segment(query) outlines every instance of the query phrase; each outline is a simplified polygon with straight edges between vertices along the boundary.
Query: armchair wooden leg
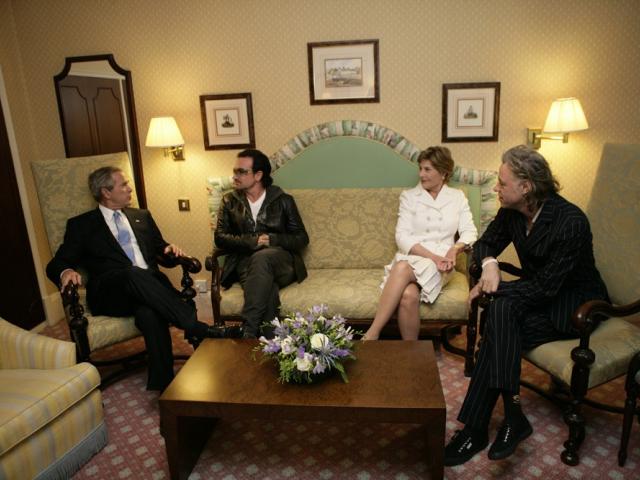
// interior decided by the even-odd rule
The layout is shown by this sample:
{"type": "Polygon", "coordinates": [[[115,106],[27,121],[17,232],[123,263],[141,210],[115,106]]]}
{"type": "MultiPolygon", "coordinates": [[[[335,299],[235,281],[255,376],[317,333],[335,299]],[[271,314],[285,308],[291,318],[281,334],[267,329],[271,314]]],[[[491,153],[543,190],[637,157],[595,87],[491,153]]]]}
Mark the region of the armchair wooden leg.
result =
{"type": "Polygon", "coordinates": [[[478,304],[477,300],[472,303],[469,314],[469,319],[467,325],[467,345],[465,359],[465,365],[464,374],[467,378],[471,376],[475,366],[475,359],[477,335],[478,309],[478,304]]]}
{"type": "Polygon", "coordinates": [[[572,400],[571,404],[568,410],[564,415],[564,420],[569,428],[569,437],[564,443],[565,450],[561,454],[561,458],[564,463],[571,466],[576,466],[579,462],[578,450],[585,437],[585,421],[583,416],[580,412],[580,400],[572,400]]]}
{"type": "Polygon", "coordinates": [[[638,420],[640,423],[640,413],[636,411],[636,403],[637,399],[640,394],[640,385],[637,380],[637,375],[640,370],[640,351],[631,359],[628,370],[625,385],[625,389],[627,394],[625,403],[621,441],[620,448],[618,455],[618,462],[621,467],[626,463],[628,443],[631,429],[634,417],[636,413],[638,414],[638,420]]]}
{"type": "Polygon", "coordinates": [[[625,407],[621,440],[620,447],[618,454],[618,462],[619,466],[623,467],[626,461],[628,444],[636,406],[636,400],[635,396],[628,395],[625,402],[625,407]]]}

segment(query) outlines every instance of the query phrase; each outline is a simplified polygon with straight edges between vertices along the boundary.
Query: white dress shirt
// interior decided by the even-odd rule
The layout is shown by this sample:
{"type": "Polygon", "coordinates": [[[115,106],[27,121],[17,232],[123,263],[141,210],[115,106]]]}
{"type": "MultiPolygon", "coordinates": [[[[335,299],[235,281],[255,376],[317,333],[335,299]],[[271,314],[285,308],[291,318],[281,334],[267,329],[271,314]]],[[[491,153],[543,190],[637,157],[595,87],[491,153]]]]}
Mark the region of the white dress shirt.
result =
{"type": "MultiPolygon", "coordinates": [[[[123,227],[129,231],[133,249],[135,262],[134,265],[141,268],[145,269],[149,268],[142,254],[138,243],[127,216],[121,211],[121,216],[123,227]]],[[[115,210],[110,209],[99,203],[99,208],[111,232],[117,241],[118,237],[118,230],[114,218],[115,210]]]]}

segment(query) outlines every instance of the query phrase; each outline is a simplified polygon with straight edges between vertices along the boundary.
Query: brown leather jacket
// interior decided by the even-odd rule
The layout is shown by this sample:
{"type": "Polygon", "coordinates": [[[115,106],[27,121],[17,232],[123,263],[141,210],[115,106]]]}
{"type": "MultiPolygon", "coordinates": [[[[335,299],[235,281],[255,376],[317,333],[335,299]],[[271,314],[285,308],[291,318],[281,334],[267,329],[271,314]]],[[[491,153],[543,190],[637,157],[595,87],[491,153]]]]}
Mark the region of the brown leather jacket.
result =
{"type": "Polygon", "coordinates": [[[249,255],[258,250],[257,241],[258,236],[265,233],[269,234],[269,244],[274,247],[280,247],[292,253],[297,282],[301,282],[307,275],[306,269],[300,253],[309,242],[308,236],[294,200],[292,196],[284,192],[280,187],[273,185],[267,188],[264,202],[257,216],[257,222],[254,222],[248,202],[244,193],[234,191],[226,194],[223,198],[219,213],[214,237],[216,246],[228,252],[221,277],[221,285],[226,288],[230,287],[234,280],[234,273],[238,263],[243,256],[249,255]]]}

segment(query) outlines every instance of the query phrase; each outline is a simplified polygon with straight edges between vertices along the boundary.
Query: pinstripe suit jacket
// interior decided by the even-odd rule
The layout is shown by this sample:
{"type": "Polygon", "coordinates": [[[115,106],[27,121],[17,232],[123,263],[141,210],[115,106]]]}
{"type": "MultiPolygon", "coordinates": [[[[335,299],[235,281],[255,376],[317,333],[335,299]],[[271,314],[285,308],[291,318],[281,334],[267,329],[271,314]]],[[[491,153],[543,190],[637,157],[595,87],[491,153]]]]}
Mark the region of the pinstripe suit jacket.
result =
{"type": "Polygon", "coordinates": [[[524,311],[548,314],[557,330],[567,333],[572,333],[571,317],[577,306],[589,300],[607,298],[606,288],[595,265],[590,227],[587,217],[579,208],[556,193],[546,200],[530,234],[526,235],[526,217],[516,210],[501,208],[496,217],[474,246],[474,256],[476,263],[489,256],[496,257],[513,241],[523,272],[522,278],[514,281],[501,281],[496,294],[516,299],[521,305],[524,311]]]}

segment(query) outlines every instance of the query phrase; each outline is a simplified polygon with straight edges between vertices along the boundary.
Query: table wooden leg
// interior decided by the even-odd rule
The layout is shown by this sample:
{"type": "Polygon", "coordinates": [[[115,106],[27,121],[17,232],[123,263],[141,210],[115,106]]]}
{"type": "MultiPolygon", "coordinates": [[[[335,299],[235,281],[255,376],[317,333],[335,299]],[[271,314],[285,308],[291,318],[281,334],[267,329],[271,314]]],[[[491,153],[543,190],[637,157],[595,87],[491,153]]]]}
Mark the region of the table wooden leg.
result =
{"type": "Polygon", "coordinates": [[[161,409],[160,429],[165,442],[171,480],[187,480],[210,436],[217,419],[213,418],[190,417],[180,416],[168,409],[161,409]]]}
{"type": "Polygon", "coordinates": [[[444,476],[444,452],[446,411],[436,417],[433,417],[425,427],[426,431],[427,455],[427,462],[431,480],[442,480],[444,476]]]}

